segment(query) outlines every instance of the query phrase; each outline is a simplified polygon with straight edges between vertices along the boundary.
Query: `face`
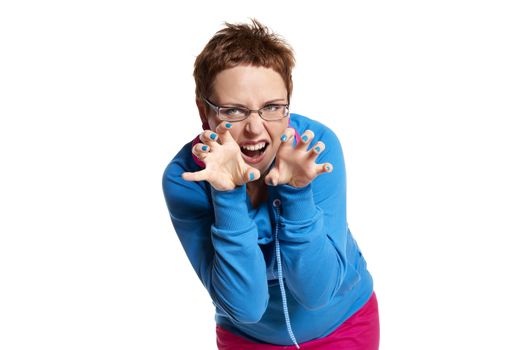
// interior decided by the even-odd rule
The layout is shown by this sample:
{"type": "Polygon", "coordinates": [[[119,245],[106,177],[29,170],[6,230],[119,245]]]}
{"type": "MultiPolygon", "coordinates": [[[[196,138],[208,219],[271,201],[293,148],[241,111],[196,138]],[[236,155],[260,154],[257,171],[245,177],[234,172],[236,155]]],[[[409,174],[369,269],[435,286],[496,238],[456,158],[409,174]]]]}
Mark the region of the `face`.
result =
{"type": "MultiPolygon", "coordinates": [[[[215,104],[222,106],[232,106],[243,107],[253,110],[257,110],[269,104],[287,104],[287,91],[283,79],[277,72],[270,68],[247,66],[239,66],[222,71],[216,76],[213,87],[213,95],[208,98],[215,104]]],[[[241,122],[234,122],[230,132],[242,151],[242,156],[246,163],[258,169],[263,175],[267,172],[274,159],[281,142],[280,138],[288,124],[288,117],[275,121],[267,121],[261,118],[256,112],[252,112],[250,116],[241,122]]],[[[222,122],[213,110],[206,109],[206,117],[211,129],[215,130],[216,126],[222,122]]],[[[200,105],[200,114],[202,110],[200,105]]]]}

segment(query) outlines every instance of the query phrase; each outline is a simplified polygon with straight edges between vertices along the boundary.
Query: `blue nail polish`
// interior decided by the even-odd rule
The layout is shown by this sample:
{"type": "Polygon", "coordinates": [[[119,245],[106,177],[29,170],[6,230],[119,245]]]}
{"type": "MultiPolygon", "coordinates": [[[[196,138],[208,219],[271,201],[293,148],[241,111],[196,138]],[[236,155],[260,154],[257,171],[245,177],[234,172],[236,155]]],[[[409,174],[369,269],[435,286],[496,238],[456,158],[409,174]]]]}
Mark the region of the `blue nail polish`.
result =
{"type": "Polygon", "coordinates": [[[216,139],[217,135],[214,133],[213,132],[210,136],[211,139],[214,140],[216,139]]]}
{"type": "Polygon", "coordinates": [[[281,141],[284,142],[287,140],[287,137],[284,133],[281,137],[281,141]]]}
{"type": "Polygon", "coordinates": [[[318,146],[317,146],[313,149],[315,149],[315,151],[319,153],[321,150],[322,149],[318,146]]]}
{"type": "Polygon", "coordinates": [[[207,147],[209,146],[205,145],[203,147],[202,145],[202,150],[205,151],[209,148],[207,147]]]}
{"type": "Polygon", "coordinates": [[[307,135],[303,135],[305,136],[302,136],[302,139],[305,143],[307,141],[309,137],[307,135]]]}
{"type": "Polygon", "coordinates": [[[254,180],[254,173],[251,172],[249,175],[249,179],[250,181],[254,180]]]}
{"type": "Polygon", "coordinates": [[[232,124],[230,123],[226,123],[225,126],[227,128],[231,128],[232,126],[232,124]]]}

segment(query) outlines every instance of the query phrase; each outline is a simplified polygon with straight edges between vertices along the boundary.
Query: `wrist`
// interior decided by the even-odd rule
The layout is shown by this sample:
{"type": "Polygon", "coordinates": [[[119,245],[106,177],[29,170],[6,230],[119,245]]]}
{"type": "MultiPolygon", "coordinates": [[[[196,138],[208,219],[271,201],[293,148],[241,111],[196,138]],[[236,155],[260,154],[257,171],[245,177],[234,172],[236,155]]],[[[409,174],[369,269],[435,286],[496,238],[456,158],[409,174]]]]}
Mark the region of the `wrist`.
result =
{"type": "Polygon", "coordinates": [[[242,185],[231,190],[226,190],[222,191],[218,190],[213,187],[211,189],[211,195],[213,203],[215,217],[215,221],[214,225],[218,228],[228,230],[235,230],[243,228],[244,224],[239,218],[248,216],[248,210],[246,202],[246,186],[242,185]]]}
{"type": "Polygon", "coordinates": [[[312,183],[307,185],[302,187],[296,187],[289,185],[282,185],[275,187],[275,195],[281,200],[282,206],[282,216],[288,220],[297,221],[309,220],[317,211],[313,196],[312,183]]]}

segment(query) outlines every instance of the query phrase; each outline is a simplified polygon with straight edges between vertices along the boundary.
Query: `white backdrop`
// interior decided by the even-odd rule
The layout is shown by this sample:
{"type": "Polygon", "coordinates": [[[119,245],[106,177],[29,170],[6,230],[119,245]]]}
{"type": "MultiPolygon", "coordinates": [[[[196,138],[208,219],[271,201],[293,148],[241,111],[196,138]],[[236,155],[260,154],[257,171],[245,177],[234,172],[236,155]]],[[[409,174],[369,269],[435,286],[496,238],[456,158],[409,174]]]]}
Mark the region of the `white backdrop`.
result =
{"type": "Polygon", "coordinates": [[[297,60],[292,110],[320,120],[335,129],[342,142],[347,165],[349,225],[365,255],[374,278],[381,311],[382,349],[521,349],[522,273],[523,156],[522,122],[523,112],[523,13],[518,1],[391,1],[288,3],[273,1],[188,2],[181,6],[168,1],[3,1],[0,5],[0,233],[0,349],[215,349],[213,309],[210,299],[193,272],[171,225],[161,190],[162,170],[180,147],[200,131],[191,70],[195,57],[224,21],[238,22],[255,17],[285,37],[295,49],[297,60]]]}

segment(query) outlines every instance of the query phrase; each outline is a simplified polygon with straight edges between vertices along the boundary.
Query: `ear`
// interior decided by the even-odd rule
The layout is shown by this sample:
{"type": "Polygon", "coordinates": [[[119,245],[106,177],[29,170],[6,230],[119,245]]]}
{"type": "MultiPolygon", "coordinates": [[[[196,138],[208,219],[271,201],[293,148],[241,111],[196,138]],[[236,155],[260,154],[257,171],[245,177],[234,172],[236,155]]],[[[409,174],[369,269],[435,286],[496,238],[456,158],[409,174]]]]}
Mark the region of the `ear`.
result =
{"type": "Polygon", "coordinates": [[[200,118],[202,122],[202,129],[205,130],[210,129],[208,122],[207,115],[207,111],[205,103],[201,99],[197,98],[196,99],[196,104],[199,112],[200,118]]]}

